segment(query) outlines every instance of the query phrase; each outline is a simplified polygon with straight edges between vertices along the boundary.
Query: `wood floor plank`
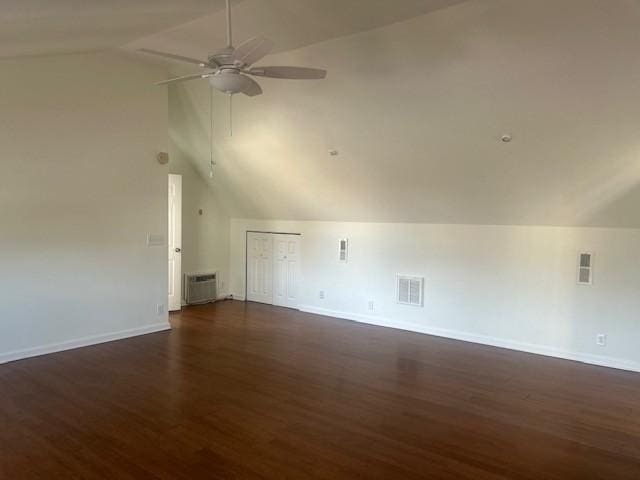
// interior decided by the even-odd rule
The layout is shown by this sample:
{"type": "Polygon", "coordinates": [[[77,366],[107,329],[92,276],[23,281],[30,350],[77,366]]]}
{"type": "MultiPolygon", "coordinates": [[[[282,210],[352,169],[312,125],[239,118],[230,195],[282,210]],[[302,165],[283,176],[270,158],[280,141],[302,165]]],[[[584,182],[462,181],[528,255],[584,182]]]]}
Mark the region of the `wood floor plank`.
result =
{"type": "Polygon", "coordinates": [[[170,317],[174,330],[6,364],[0,366],[0,479],[270,479],[275,478],[350,479],[467,479],[472,480],[533,479],[640,479],[640,375],[631,373],[312,315],[265,305],[229,301],[191,308],[170,317]]]}

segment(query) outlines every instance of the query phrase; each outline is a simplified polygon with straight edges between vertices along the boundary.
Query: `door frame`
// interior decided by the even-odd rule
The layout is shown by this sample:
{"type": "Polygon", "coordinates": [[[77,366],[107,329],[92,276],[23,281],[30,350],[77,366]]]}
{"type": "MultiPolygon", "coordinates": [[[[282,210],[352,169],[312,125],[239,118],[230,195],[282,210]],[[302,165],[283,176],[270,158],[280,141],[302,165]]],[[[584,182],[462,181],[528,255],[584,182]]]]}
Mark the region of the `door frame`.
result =
{"type": "MultiPolygon", "coordinates": [[[[299,236],[301,239],[303,235],[300,233],[285,232],[273,231],[251,230],[245,230],[245,270],[244,274],[245,284],[245,296],[244,294],[245,301],[247,301],[248,295],[248,262],[249,246],[248,237],[250,233],[264,234],[279,235],[286,235],[299,236]]],[[[302,251],[302,249],[299,250],[302,251]]]]}
{"type": "MultiPolygon", "coordinates": [[[[173,286],[177,297],[177,305],[171,305],[168,298],[167,303],[167,311],[178,311],[182,308],[183,300],[182,269],[182,209],[183,197],[182,192],[183,176],[179,174],[168,174],[167,183],[170,190],[172,183],[172,179],[177,188],[177,193],[179,208],[176,212],[175,217],[179,238],[173,246],[175,250],[174,254],[179,258],[178,279],[174,278],[175,281],[173,286]]],[[[172,242],[170,236],[170,230],[171,226],[170,219],[167,228],[167,255],[172,242]]],[[[167,214],[169,218],[171,214],[169,210],[169,203],[167,203],[167,214]]],[[[171,271],[168,271],[168,276],[171,277],[171,271]]],[[[169,291],[167,291],[167,298],[169,295],[169,291]]]]}

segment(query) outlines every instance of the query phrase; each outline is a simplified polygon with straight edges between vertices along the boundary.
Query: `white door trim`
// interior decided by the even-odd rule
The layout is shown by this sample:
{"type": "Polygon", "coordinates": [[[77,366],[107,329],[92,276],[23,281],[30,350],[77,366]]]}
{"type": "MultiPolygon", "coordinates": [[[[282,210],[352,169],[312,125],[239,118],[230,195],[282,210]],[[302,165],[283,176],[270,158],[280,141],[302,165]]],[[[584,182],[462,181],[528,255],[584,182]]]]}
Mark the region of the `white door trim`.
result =
{"type": "Polygon", "coordinates": [[[168,311],[174,311],[180,310],[182,305],[182,175],[168,174],[168,239],[167,243],[168,247],[168,311]]]}

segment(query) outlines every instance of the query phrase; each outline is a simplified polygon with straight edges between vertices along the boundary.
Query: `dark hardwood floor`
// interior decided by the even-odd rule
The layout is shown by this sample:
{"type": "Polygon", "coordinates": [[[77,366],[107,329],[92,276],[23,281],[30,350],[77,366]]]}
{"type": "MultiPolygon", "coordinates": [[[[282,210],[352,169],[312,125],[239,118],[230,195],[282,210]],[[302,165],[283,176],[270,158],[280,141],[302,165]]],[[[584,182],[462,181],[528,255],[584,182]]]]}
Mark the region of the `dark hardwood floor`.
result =
{"type": "Polygon", "coordinates": [[[268,306],[230,301],[191,309],[172,317],[173,331],[0,365],[0,478],[13,480],[46,479],[231,479],[235,478],[410,479],[640,479],[640,375],[295,312],[268,306]]]}

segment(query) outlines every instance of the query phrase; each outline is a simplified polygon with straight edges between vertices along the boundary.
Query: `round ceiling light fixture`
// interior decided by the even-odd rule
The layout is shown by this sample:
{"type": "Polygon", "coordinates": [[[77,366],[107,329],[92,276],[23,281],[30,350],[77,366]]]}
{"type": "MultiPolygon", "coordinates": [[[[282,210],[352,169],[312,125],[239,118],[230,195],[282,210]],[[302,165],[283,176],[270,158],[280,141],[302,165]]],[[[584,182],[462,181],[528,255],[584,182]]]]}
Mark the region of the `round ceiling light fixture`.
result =
{"type": "Polygon", "coordinates": [[[238,70],[232,69],[223,69],[209,78],[210,85],[218,90],[228,94],[236,94],[244,91],[252,86],[252,80],[249,78],[241,74],[238,70]]]}

